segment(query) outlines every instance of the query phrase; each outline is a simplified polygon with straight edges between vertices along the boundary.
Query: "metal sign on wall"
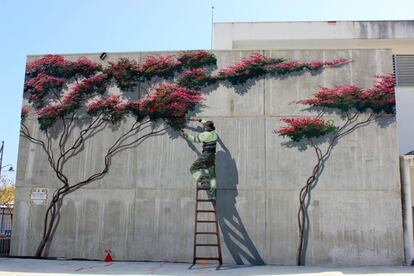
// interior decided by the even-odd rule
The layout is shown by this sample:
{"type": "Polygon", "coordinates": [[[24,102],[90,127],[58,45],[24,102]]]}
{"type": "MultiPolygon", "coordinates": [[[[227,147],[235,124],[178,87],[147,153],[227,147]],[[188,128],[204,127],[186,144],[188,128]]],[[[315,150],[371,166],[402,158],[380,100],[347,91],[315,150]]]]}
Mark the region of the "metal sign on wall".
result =
{"type": "Polygon", "coordinates": [[[40,205],[46,205],[48,196],[48,188],[31,188],[30,191],[30,200],[31,204],[40,205]]]}

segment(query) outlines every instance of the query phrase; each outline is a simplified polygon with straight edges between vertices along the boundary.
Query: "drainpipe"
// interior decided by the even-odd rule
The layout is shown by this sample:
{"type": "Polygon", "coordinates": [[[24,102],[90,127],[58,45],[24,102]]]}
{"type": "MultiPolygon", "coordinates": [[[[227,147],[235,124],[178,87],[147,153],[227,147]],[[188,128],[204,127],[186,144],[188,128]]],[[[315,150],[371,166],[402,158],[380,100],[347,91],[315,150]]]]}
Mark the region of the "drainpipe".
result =
{"type": "Polygon", "coordinates": [[[410,159],[414,161],[413,156],[400,156],[400,162],[401,182],[402,200],[403,226],[404,248],[404,261],[405,265],[411,265],[413,261],[414,257],[413,229],[412,206],[411,192],[410,173],[409,168],[410,159]]]}

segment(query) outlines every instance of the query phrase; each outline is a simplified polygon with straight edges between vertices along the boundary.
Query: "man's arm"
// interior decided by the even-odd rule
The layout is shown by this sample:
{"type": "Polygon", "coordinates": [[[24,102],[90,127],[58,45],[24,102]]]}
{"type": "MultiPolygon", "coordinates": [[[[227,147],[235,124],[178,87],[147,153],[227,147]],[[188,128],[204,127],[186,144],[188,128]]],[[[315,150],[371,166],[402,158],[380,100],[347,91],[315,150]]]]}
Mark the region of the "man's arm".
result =
{"type": "MultiPolygon", "coordinates": [[[[194,135],[189,134],[183,130],[180,131],[180,132],[182,136],[186,138],[189,141],[193,143],[200,143],[204,141],[205,139],[205,135],[203,135],[203,133],[198,134],[197,136],[192,136],[194,135]]],[[[203,124],[207,121],[206,120],[195,118],[190,118],[189,121],[199,122],[203,124]]]]}
{"type": "Polygon", "coordinates": [[[204,135],[202,134],[204,133],[199,134],[195,136],[192,135],[187,133],[186,132],[182,130],[181,133],[187,140],[193,143],[200,143],[204,141],[205,139],[204,135]]]}
{"type": "Polygon", "coordinates": [[[194,121],[199,122],[203,124],[207,122],[206,120],[195,118],[190,118],[189,121],[194,121]]]}

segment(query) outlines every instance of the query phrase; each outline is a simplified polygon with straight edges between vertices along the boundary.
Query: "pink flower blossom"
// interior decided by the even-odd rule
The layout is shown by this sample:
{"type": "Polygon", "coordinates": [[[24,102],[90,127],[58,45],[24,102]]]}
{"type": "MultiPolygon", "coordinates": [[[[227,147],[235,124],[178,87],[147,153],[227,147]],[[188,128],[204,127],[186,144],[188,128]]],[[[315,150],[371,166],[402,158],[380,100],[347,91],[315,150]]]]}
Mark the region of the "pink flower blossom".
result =
{"type": "Polygon", "coordinates": [[[331,61],[325,61],[324,64],[326,67],[333,67],[347,63],[351,62],[353,60],[351,59],[341,58],[339,59],[335,59],[331,61]]]}
{"type": "Polygon", "coordinates": [[[194,68],[192,69],[183,71],[181,75],[182,76],[177,79],[177,83],[181,86],[191,89],[198,90],[202,88],[204,86],[210,85],[216,82],[216,79],[212,76],[211,76],[206,68],[194,68]]]}
{"type": "Polygon", "coordinates": [[[93,113],[97,111],[105,111],[116,110],[120,111],[125,109],[126,106],[121,94],[115,93],[105,97],[98,97],[93,100],[87,104],[86,109],[88,113],[93,113]]]}
{"type": "Polygon", "coordinates": [[[116,83],[121,90],[129,90],[136,86],[140,79],[142,75],[141,71],[140,66],[136,60],[125,58],[120,58],[117,63],[109,62],[110,67],[105,69],[104,71],[110,78],[114,78],[116,83]]]}
{"type": "Polygon", "coordinates": [[[395,79],[393,74],[385,74],[381,75],[376,75],[376,82],[374,86],[361,92],[360,99],[366,107],[367,106],[376,112],[395,113],[395,79]]]}
{"type": "Polygon", "coordinates": [[[30,110],[30,109],[28,105],[24,105],[21,110],[21,119],[24,120],[28,117],[30,110]]]}
{"type": "Polygon", "coordinates": [[[301,70],[305,68],[306,64],[302,62],[296,61],[287,61],[277,64],[266,65],[265,67],[266,71],[270,73],[274,72],[281,73],[293,72],[301,70]]]}
{"type": "Polygon", "coordinates": [[[44,73],[40,73],[35,77],[30,79],[25,82],[24,89],[25,96],[29,101],[29,102],[33,101],[37,101],[42,99],[51,92],[49,90],[57,90],[57,94],[62,87],[64,82],[64,79],[56,77],[51,76],[44,73]]]}
{"type": "Polygon", "coordinates": [[[87,78],[93,75],[98,71],[101,69],[101,65],[85,57],[80,57],[69,65],[71,67],[70,70],[72,72],[68,72],[68,74],[74,75],[79,74],[87,78]]]}
{"type": "Polygon", "coordinates": [[[308,63],[307,64],[308,68],[312,70],[316,70],[322,68],[325,64],[325,62],[321,61],[312,61],[308,63]]]}
{"type": "Polygon", "coordinates": [[[290,128],[297,129],[310,126],[314,128],[324,129],[322,128],[324,128],[329,124],[321,118],[311,117],[303,117],[301,118],[285,118],[281,119],[281,121],[289,124],[290,128]]]}
{"type": "Polygon", "coordinates": [[[51,102],[53,103],[49,103],[48,105],[41,109],[36,112],[36,115],[41,118],[44,117],[56,117],[60,115],[64,109],[64,107],[62,103],[58,102],[51,102]]]}
{"type": "Polygon", "coordinates": [[[354,104],[355,99],[357,99],[361,89],[356,86],[352,85],[334,85],[334,88],[331,89],[326,87],[320,86],[320,91],[314,94],[313,98],[303,100],[299,100],[295,102],[301,104],[315,106],[325,106],[332,107],[340,101],[347,101],[351,103],[349,104],[354,104]]]}
{"type": "Polygon", "coordinates": [[[312,98],[296,101],[296,103],[307,105],[314,107],[322,107],[335,108],[345,112],[354,109],[360,112],[363,112],[369,109],[377,113],[381,112],[390,113],[394,113],[395,103],[395,81],[393,75],[381,75],[377,77],[377,83],[371,88],[364,90],[354,85],[335,85],[331,88],[320,86],[320,91],[314,94],[312,98]]]}
{"type": "Polygon", "coordinates": [[[36,77],[30,79],[25,82],[25,90],[28,92],[35,93],[39,93],[43,92],[48,89],[60,88],[63,83],[63,79],[51,76],[48,75],[43,73],[39,73],[36,77]]]}
{"type": "Polygon", "coordinates": [[[185,70],[181,73],[185,76],[201,75],[206,73],[209,71],[205,68],[195,68],[190,70],[185,70]]]}
{"type": "Polygon", "coordinates": [[[240,61],[233,65],[229,67],[219,70],[218,75],[221,76],[226,76],[238,73],[240,74],[246,71],[250,65],[264,65],[274,60],[270,58],[258,53],[253,53],[248,57],[244,58],[240,61]]]}
{"type": "Polygon", "coordinates": [[[73,88],[73,93],[76,94],[91,94],[97,92],[95,93],[101,94],[105,93],[109,85],[107,79],[107,75],[102,73],[100,73],[96,75],[88,78],[83,79],[80,83],[76,84],[73,88]]]}
{"type": "Polygon", "coordinates": [[[283,58],[275,58],[267,57],[258,53],[255,53],[250,56],[231,66],[219,70],[217,78],[223,80],[227,80],[234,84],[241,84],[252,78],[256,78],[269,73],[275,75],[279,75],[301,71],[306,69],[311,70],[317,70],[326,67],[333,67],[352,61],[349,59],[337,59],[329,61],[313,61],[309,62],[293,61],[287,61],[283,58]]]}
{"type": "Polygon", "coordinates": [[[165,57],[164,56],[160,56],[148,55],[145,59],[140,69],[141,73],[148,79],[150,79],[155,76],[164,77],[164,78],[173,76],[174,72],[178,70],[181,66],[181,62],[177,60],[174,55],[169,55],[165,57]]]}
{"type": "Polygon", "coordinates": [[[287,136],[293,141],[298,142],[303,139],[307,139],[316,138],[326,135],[333,132],[338,129],[332,123],[328,122],[321,118],[311,117],[305,117],[301,118],[284,118],[280,120],[288,124],[288,125],[272,131],[274,134],[278,134],[282,136],[287,136]]]}
{"type": "Polygon", "coordinates": [[[253,53],[248,57],[244,58],[240,61],[233,65],[229,67],[219,70],[217,78],[223,80],[227,80],[236,85],[238,84],[242,84],[251,78],[255,77],[259,77],[267,73],[266,66],[277,64],[285,60],[282,58],[275,58],[267,57],[261,54],[257,53],[253,53]]]}
{"type": "Polygon", "coordinates": [[[185,122],[185,115],[192,110],[205,99],[197,92],[183,87],[176,84],[171,84],[163,83],[156,87],[154,93],[141,100],[140,101],[140,109],[143,114],[153,119],[163,119],[172,126],[178,128],[182,127],[185,122]]]}
{"type": "Polygon", "coordinates": [[[45,56],[27,63],[26,74],[34,78],[40,72],[46,73],[52,76],[61,77],[64,75],[65,68],[70,62],[61,56],[59,55],[45,55],[45,56]]]}
{"type": "Polygon", "coordinates": [[[216,59],[213,53],[211,53],[207,51],[189,51],[181,53],[177,56],[177,60],[181,62],[184,67],[189,68],[196,68],[204,66],[213,65],[217,64],[216,63],[216,59]]]}

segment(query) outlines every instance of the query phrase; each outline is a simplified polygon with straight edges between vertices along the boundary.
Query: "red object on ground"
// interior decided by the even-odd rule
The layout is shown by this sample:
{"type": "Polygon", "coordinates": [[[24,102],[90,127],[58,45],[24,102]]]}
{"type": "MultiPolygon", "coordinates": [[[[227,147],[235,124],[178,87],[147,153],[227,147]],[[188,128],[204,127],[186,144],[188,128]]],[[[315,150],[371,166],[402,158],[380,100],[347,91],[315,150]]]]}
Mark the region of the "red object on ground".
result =
{"type": "Polygon", "coordinates": [[[106,249],[108,250],[105,250],[106,256],[104,261],[107,262],[112,262],[112,251],[110,249],[106,249]]]}

